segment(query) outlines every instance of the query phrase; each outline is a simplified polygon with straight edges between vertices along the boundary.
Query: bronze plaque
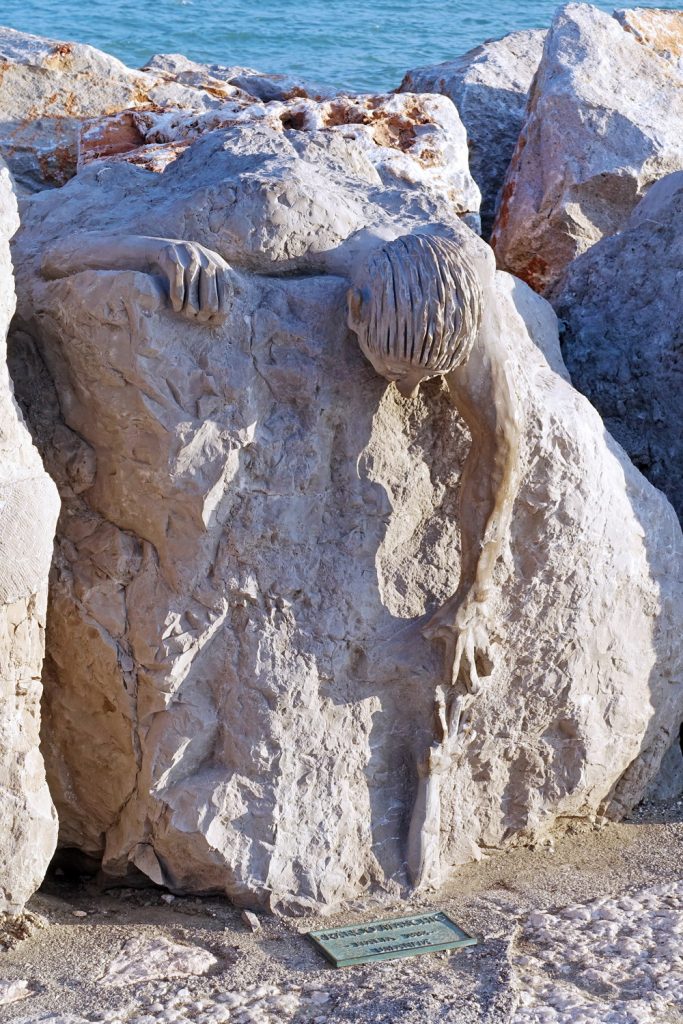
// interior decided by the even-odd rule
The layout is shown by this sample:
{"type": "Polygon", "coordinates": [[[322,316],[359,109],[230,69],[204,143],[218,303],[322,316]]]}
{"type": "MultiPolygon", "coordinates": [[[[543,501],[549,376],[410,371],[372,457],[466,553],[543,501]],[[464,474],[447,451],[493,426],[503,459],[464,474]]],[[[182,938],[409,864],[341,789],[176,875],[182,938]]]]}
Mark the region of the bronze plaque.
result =
{"type": "Polygon", "coordinates": [[[337,967],[349,966],[460,948],[476,944],[477,940],[467,934],[441,910],[402,918],[389,919],[348,926],[310,932],[309,937],[329,961],[337,967]]]}

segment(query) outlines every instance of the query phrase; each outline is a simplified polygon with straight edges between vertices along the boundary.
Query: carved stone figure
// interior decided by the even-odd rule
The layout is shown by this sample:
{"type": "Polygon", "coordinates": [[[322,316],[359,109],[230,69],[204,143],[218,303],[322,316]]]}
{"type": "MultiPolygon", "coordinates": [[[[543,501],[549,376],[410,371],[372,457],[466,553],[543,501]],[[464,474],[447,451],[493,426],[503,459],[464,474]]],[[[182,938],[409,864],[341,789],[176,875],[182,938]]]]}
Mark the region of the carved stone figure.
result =
{"type": "Polygon", "coordinates": [[[358,141],[323,131],[277,133],[259,126],[214,132],[195,142],[160,176],[123,163],[92,165],[55,195],[32,196],[15,250],[22,295],[12,363],[22,400],[63,494],[65,508],[53,574],[46,682],[45,747],[63,842],[101,858],[105,873],[122,876],[136,869],[176,890],[223,891],[239,902],[290,910],[333,905],[368,888],[404,892],[406,852],[414,884],[434,885],[456,866],[517,841],[538,837],[560,819],[622,814],[645,792],[681,713],[681,532],[667,500],[640,476],[566,377],[550,305],[494,266],[493,254],[435,191],[381,180],[358,141]]]}
{"type": "Polygon", "coordinates": [[[497,315],[493,267],[485,258],[474,263],[465,248],[448,238],[414,235],[391,241],[371,257],[365,284],[349,292],[349,325],[356,333],[362,350],[379,374],[394,382],[403,396],[414,397],[421,381],[438,374],[446,374],[452,400],[470,430],[472,442],[460,485],[461,567],[458,589],[422,630],[426,637],[445,641],[448,679],[436,692],[436,740],[418,766],[419,786],[409,834],[408,866],[416,885],[440,884],[440,776],[449,768],[471,698],[480,691],[480,672],[489,673],[491,665],[490,631],[492,610],[493,572],[509,534],[511,513],[520,483],[520,439],[523,423],[521,410],[506,368],[504,326],[497,315]],[[465,691],[455,689],[461,676],[465,691]]]}
{"type": "MultiPolygon", "coordinates": [[[[448,237],[414,234],[400,237],[371,250],[364,270],[348,293],[348,321],[365,355],[379,374],[395,384],[403,397],[414,398],[421,381],[446,373],[450,394],[471,433],[472,444],[461,482],[460,503],[462,538],[461,570],[458,590],[422,630],[426,637],[445,641],[449,679],[436,695],[437,739],[419,765],[419,788],[410,831],[408,865],[416,885],[440,884],[439,834],[440,776],[449,766],[471,696],[480,691],[480,672],[491,668],[490,634],[492,608],[493,572],[509,533],[512,509],[520,481],[520,436],[523,419],[505,368],[505,350],[500,341],[504,329],[497,316],[491,259],[473,261],[463,246],[448,237]],[[462,675],[464,693],[454,690],[462,675]]],[[[139,236],[75,235],[43,258],[43,275],[52,279],[92,269],[141,269],[161,273],[173,311],[201,323],[221,323],[228,314],[237,277],[222,257],[198,244],[139,236]]]]}

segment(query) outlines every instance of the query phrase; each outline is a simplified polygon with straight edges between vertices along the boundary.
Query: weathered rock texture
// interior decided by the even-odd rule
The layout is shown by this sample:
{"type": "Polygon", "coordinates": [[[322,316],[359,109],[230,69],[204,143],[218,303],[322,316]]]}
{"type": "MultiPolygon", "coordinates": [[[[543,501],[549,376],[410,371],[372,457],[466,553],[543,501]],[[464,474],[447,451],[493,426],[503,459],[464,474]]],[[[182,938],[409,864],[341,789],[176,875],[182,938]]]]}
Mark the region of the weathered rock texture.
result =
{"type": "Polygon", "coordinates": [[[128,109],[142,109],[159,112],[170,107],[200,113],[227,100],[250,104],[254,96],[228,81],[234,75],[247,82],[251,77],[258,91],[261,75],[248,69],[209,68],[178,57],[154,57],[146,71],[132,70],[111,56],[87,45],[48,39],[0,27],[0,154],[5,158],[20,188],[29,191],[62,184],[75,173],[77,162],[77,141],[82,120],[128,109]]]}
{"type": "MultiPolygon", "coordinates": [[[[62,842],[103,858],[104,871],[122,875],[132,866],[175,889],[225,891],[238,901],[290,909],[333,904],[370,886],[403,883],[407,826],[416,790],[415,764],[433,739],[433,695],[442,678],[441,654],[419,634],[429,613],[455,591],[459,575],[457,491],[469,440],[440,380],[429,381],[411,403],[375,374],[346,326],[347,277],[375,238],[391,238],[429,224],[491,261],[490,254],[438,191],[379,176],[361,139],[333,131],[278,131],[251,125],[201,137],[159,176],[127,162],[94,164],[60,190],[31,197],[16,250],[23,300],[13,354],[23,400],[65,500],[52,583],[45,734],[51,784],[60,812],[62,842]],[[80,230],[134,231],[201,242],[241,269],[233,306],[224,324],[214,328],[173,315],[158,279],[135,271],[88,270],[59,279],[59,255],[76,223],[80,230]],[[57,280],[40,277],[44,256],[57,280]]],[[[683,600],[677,570],[683,543],[674,512],[606,434],[597,412],[567,383],[551,308],[522,284],[499,274],[497,300],[524,424],[522,479],[506,563],[500,566],[495,669],[474,705],[467,737],[442,780],[441,849],[444,865],[455,866],[523,836],[539,834],[564,815],[620,814],[641,796],[668,745],[683,702],[679,651],[683,600]]]]}
{"type": "Polygon", "coordinates": [[[631,33],[642,43],[675,65],[679,71],[683,70],[681,59],[683,55],[683,11],[641,8],[616,10],[613,15],[627,31],[631,33]]]}
{"type": "Polygon", "coordinates": [[[683,519],[683,479],[679,468],[683,465],[683,298],[680,287],[683,264],[683,172],[678,172],[655,184],[635,210],[620,233],[597,244],[570,265],[558,295],[557,307],[564,324],[563,351],[574,382],[599,410],[607,426],[645,475],[668,496],[683,519]]]}
{"type": "Polygon", "coordinates": [[[336,96],[330,100],[300,97],[266,102],[224,103],[197,117],[180,109],[164,111],[129,111],[84,122],[79,143],[79,168],[101,159],[119,159],[161,173],[198,138],[211,131],[255,124],[279,133],[329,131],[357,142],[384,182],[395,181],[437,190],[474,228],[479,229],[480,192],[469,171],[467,137],[457,111],[448,99],[433,95],[382,95],[336,96]]]}
{"type": "MultiPolygon", "coordinates": [[[[569,4],[559,9],[546,39],[543,56],[530,94],[528,115],[507,175],[492,237],[499,266],[523,278],[537,290],[548,293],[569,263],[596,242],[618,231],[648,187],[665,174],[683,168],[683,78],[675,65],[644,37],[625,30],[619,21],[586,4],[569,4]]],[[[649,24],[666,12],[649,12],[649,24]]]]}
{"type": "Polygon", "coordinates": [[[683,751],[680,744],[674,743],[664,756],[658,773],[647,792],[646,798],[657,801],[666,801],[680,798],[683,794],[683,751]]]}
{"type": "Polygon", "coordinates": [[[182,84],[207,91],[225,100],[235,95],[235,90],[239,89],[250,97],[267,102],[273,100],[282,101],[298,97],[307,97],[320,100],[331,98],[338,91],[332,87],[313,82],[291,75],[267,73],[241,66],[228,66],[195,62],[180,54],[158,54],[153,56],[141,70],[182,84]]]}
{"type": "Polygon", "coordinates": [[[122,156],[159,173],[196,137],[213,130],[258,121],[281,131],[329,128],[359,138],[377,167],[419,185],[425,181],[445,191],[476,228],[481,195],[469,172],[466,133],[457,113],[449,102],[431,96],[335,96],[332,90],[278,75],[266,75],[252,69],[199,64],[176,54],[154,56],[142,71],[134,70],[93,47],[47,39],[0,27],[0,149],[22,190],[33,191],[65,183],[80,168],[97,159],[122,156]]]}
{"type": "Polygon", "coordinates": [[[58,508],[57,490],[48,478],[15,403],[7,370],[5,338],[15,303],[9,239],[18,226],[17,208],[8,170],[0,160],[0,912],[17,913],[41,882],[57,841],[57,818],[46,786],[44,764],[39,748],[41,680],[48,575],[58,508]]]}
{"type": "Polygon", "coordinates": [[[456,106],[466,129],[470,150],[470,170],[482,193],[481,216],[483,236],[489,237],[501,188],[524,122],[528,92],[542,54],[545,30],[530,30],[512,33],[500,39],[488,41],[452,61],[410,70],[404,78],[398,91],[416,93],[440,93],[450,98],[456,106]]]}

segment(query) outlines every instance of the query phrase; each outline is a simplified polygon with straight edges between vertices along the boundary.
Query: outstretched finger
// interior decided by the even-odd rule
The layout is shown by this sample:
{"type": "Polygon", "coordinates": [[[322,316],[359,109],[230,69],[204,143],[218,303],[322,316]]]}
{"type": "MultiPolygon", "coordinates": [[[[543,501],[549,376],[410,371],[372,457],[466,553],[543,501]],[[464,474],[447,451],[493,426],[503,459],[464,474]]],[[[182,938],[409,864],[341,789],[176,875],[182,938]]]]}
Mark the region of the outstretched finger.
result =
{"type": "Polygon", "coordinates": [[[231,269],[227,266],[219,269],[216,275],[216,282],[218,297],[218,308],[214,318],[218,321],[222,320],[228,315],[233,299],[233,283],[231,279],[231,269]]]}
{"type": "Polygon", "coordinates": [[[475,694],[479,692],[480,688],[480,683],[476,665],[475,647],[474,638],[469,634],[466,648],[466,661],[468,681],[468,689],[470,693],[475,694]]]}
{"type": "Polygon", "coordinates": [[[178,252],[169,248],[162,255],[160,266],[166,275],[169,297],[173,311],[177,313],[182,311],[185,294],[185,266],[178,252]]]}
{"type": "Polygon", "coordinates": [[[183,312],[189,317],[197,317],[200,311],[199,285],[201,269],[199,261],[194,254],[188,266],[185,270],[184,281],[185,291],[183,312]]]}
{"type": "Polygon", "coordinates": [[[217,314],[219,307],[219,301],[216,278],[215,268],[211,265],[201,270],[199,285],[199,307],[198,320],[205,322],[213,317],[217,314]]]}
{"type": "Polygon", "coordinates": [[[435,699],[435,705],[434,710],[440,733],[440,740],[445,739],[448,733],[447,710],[447,706],[446,695],[442,687],[438,687],[435,699]]]}
{"type": "Polygon", "coordinates": [[[463,656],[465,648],[465,643],[463,634],[459,634],[455,649],[455,653],[453,659],[451,671],[451,685],[455,686],[458,681],[463,656]]]}

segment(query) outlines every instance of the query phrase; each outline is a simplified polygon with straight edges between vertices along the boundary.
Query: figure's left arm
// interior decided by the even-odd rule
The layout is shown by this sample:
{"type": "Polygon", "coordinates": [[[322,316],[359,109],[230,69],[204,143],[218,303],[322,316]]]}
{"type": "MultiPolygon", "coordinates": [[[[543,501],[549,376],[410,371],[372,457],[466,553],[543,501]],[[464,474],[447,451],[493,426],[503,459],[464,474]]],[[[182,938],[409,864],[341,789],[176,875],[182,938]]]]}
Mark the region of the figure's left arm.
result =
{"type": "Polygon", "coordinates": [[[449,374],[448,381],[453,403],[469,427],[472,441],[462,474],[459,500],[462,556],[460,582],[457,591],[432,618],[424,630],[426,637],[445,640],[453,685],[460,676],[471,693],[480,688],[480,674],[489,675],[491,663],[490,639],[495,591],[494,570],[509,541],[513,508],[521,480],[521,443],[523,427],[522,407],[515,388],[510,360],[502,335],[502,327],[495,302],[495,289],[486,290],[485,310],[480,331],[467,361],[449,374]]]}
{"type": "Polygon", "coordinates": [[[53,280],[88,270],[132,270],[157,274],[163,278],[173,311],[200,322],[219,323],[227,315],[234,286],[235,273],[220,255],[196,242],[132,234],[114,234],[106,232],[82,232],[60,239],[59,243],[47,249],[42,258],[41,271],[46,279],[53,280]]]}

